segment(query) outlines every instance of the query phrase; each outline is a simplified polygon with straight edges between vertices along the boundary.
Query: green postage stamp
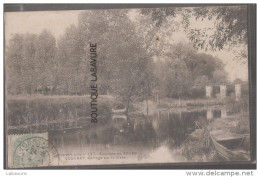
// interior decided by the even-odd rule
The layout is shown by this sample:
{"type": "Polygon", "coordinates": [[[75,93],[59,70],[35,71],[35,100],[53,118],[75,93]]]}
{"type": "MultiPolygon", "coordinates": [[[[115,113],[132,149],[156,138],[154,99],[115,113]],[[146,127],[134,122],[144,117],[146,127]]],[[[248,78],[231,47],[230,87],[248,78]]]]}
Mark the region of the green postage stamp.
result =
{"type": "Polygon", "coordinates": [[[58,156],[57,151],[56,152],[51,144],[49,144],[48,139],[48,133],[41,133],[37,134],[29,134],[13,135],[9,135],[8,138],[8,163],[9,167],[14,168],[40,167],[41,166],[49,166],[52,160],[52,157],[58,156]]]}

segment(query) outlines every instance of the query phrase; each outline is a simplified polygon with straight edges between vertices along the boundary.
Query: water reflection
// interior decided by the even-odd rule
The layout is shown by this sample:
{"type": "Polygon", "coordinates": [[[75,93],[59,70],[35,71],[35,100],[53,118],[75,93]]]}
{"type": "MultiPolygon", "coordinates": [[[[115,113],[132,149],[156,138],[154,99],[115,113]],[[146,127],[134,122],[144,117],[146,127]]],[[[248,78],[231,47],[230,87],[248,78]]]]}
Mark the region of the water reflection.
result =
{"type": "MultiPolygon", "coordinates": [[[[9,130],[10,133],[19,133],[49,131],[49,141],[62,153],[76,152],[81,153],[86,153],[94,149],[102,152],[109,151],[118,151],[118,149],[131,149],[142,154],[137,158],[149,157],[156,152],[164,150],[165,156],[170,157],[169,161],[175,162],[188,160],[181,152],[181,146],[189,134],[191,134],[197,128],[196,121],[211,121],[215,119],[227,116],[227,113],[225,109],[208,108],[192,110],[180,110],[170,109],[154,111],[154,113],[150,115],[138,114],[115,114],[107,112],[101,116],[97,124],[91,124],[89,118],[84,115],[78,118],[73,117],[81,112],[78,108],[76,110],[63,108],[63,110],[56,108],[50,113],[50,108],[41,110],[42,112],[37,120],[39,124],[35,125],[37,122],[35,120],[22,129],[18,129],[17,122],[10,120],[9,125],[14,128],[9,130]],[[45,117],[46,111],[48,112],[49,116],[45,117]],[[51,122],[55,122],[55,124],[51,124],[51,122]],[[51,116],[53,119],[49,120],[51,116]]],[[[30,109],[28,107],[24,113],[19,112],[22,116],[29,115],[36,115],[34,111],[38,109],[30,109]]]]}
{"type": "MultiPolygon", "coordinates": [[[[163,148],[165,152],[172,152],[181,151],[181,146],[189,134],[191,134],[196,128],[196,121],[208,121],[208,110],[201,110],[199,111],[180,112],[164,111],[159,111],[150,116],[142,115],[135,116],[119,115],[111,115],[110,120],[103,124],[91,125],[84,129],[65,132],[53,132],[52,137],[53,144],[55,144],[58,148],[63,149],[68,146],[70,149],[79,148],[93,148],[98,149],[101,151],[111,150],[125,147],[132,148],[138,151],[143,151],[150,154],[163,148]]],[[[211,119],[222,117],[221,110],[211,110],[211,119]]],[[[172,157],[172,161],[188,159],[180,153],[177,160],[177,156],[172,157]]],[[[166,156],[171,154],[165,154],[166,156]]]]}

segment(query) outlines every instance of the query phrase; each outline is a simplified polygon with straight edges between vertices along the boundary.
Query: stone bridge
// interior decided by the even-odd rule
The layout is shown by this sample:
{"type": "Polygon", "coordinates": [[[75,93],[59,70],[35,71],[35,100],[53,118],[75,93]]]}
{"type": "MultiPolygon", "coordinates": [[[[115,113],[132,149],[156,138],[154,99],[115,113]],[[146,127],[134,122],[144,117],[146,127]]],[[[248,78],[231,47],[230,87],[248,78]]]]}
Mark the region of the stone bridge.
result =
{"type": "Polygon", "coordinates": [[[230,85],[235,87],[235,94],[236,100],[239,100],[241,97],[241,84],[234,84],[218,83],[214,83],[210,84],[202,85],[198,84],[193,86],[205,86],[205,93],[207,98],[209,98],[213,97],[213,87],[217,87],[221,88],[219,89],[220,91],[219,95],[221,99],[222,99],[226,98],[227,94],[227,85],[230,85]]]}

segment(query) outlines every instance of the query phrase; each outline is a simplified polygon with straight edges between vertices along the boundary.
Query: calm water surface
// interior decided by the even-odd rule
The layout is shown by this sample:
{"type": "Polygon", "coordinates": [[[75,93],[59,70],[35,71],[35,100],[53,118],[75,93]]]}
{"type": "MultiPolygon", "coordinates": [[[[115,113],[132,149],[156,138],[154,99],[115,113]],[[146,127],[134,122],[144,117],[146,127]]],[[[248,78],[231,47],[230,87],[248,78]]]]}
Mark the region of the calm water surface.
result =
{"type": "Polygon", "coordinates": [[[108,108],[104,108],[97,124],[91,124],[87,112],[83,110],[87,105],[68,105],[56,106],[51,105],[39,106],[39,110],[36,104],[30,105],[13,104],[9,105],[8,124],[10,128],[8,133],[42,132],[47,131],[49,135],[49,140],[60,154],[60,158],[63,163],[68,165],[77,163],[82,165],[87,160],[92,164],[105,163],[107,160],[110,163],[127,163],[172,162],[184,162],[189,160],[183,152],[183,143],[186,139],[197,127],[195,121],[201,121],[208,122],[226,115],[226,111],[220,108],[208,109],[204,108],[193,110],[185,110],[167,109],[155,111],[149,115],[140,114],[140,113],[125,115],[127,114],[114,114],[110,112],[108,108]],[[16,127],[23,127],[18,129],[16,127]]]}

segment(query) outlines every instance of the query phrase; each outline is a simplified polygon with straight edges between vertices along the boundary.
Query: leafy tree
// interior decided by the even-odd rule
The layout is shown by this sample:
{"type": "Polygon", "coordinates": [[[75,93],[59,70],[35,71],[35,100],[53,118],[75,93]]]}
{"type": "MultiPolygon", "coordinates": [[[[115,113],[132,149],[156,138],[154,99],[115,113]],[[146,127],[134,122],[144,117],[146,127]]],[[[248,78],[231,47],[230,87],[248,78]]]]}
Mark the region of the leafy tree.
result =
{"type": "Polygon", "coordinates": [[[194,43],[195,46],[203,48],[209,48],[209,47],[213,50],[221,50],[226,45],[247,44],[247,10],[246,6],[226,6],[224,7],[202,7],[194,8],[192,15],[194,15],[197,20],[204,20],[202,19],[214,20],[216,28],[212,35],[207,35],[207,30],[211,30],[213,29],[208,29],[201,31],[191,29],[188,34],[190,38],[194,43]]]}
{"type": "Polygon", "coordinates": [[[74,94],[85,93],[86,84],[87,80],[86,76],[87,70],[86,66],[87,64],[86,53],[85,48],[84,39],[82,39],[80,35],[79,30],[75,25],[71,25],[71,26],[67,28],[65,33],[58,42],[59,51],[58,58],[60,62],[59,67],[61,74],[59,80],[60,89],[61,93],[62,91],[67,94],[74,94]]]}
{"type": "Polygon", "coordinates": [[[222,70],[218,70],[216,69],[213,73],[213,77],[211,81],[211,82],[215,83],[213,82],[220,83],[225,83],[227,80],[227,76],[226,78],[227,74],[226,72],[222,70]]]}
{"type": "Polygon", "coordinates": [[[247,58],[247,51],[242,48],[241,50],[241,46],[247,45],[247,10],[246,6],[227,6],[207,7],[203,7],[185,8],[166,8],[144,9],[140,10],[140,13],[151,17],[156,24],[156,26],[160,27],[170,19],[175,19],[177,22],[179,16],[182,19],[180,24],[184,27],[188,37],[193,44],[194,48],[197,49],[214,50],[212,51],[221,50],[225,47],[240,47],[240,51],[236,58],[240,59],[247,58]],[[206,28],[202,29],[198,28],[191,28],[191,20],[203,21],[204,20],[213,21],[215,28],[206,28]]]}
{"type": "Polygon", "coordinates": [[[103,10],[101,11],[94,11],[82,13],[79,18],[79,29],[81,34],[85,40],[85,46],[88,46],[90,42],[98,44],[98,57],[97,61],[98,69],[98,78],[101,88],[103,85],[112,93],[118,95],[126,104],[127,110],[130,101],[134,96],[143,98],[145,93],[149,93],[149,87],[150,83],[148,66],[149,62],[149,55],[147,55],[144,45],[140,39],[140,37],[135,29],[133,24],[127,16],[127,11],[125,10],[116,11],[110,10],[103,10]]]}
{"type": "Polygon", "coordinates": [[[142,15],[147,15],[151,16],[152,20],[154,21],[156,26],[158,27],[162,26],[165,20],[170,17],[176,17],[179,12],[178,8],[145,8],[140,10],[142,15]]]}
{"type": "Polygon", "coordinates": [[[23,72],[22,63],[23,54],[24,40],[24,36],[19,34],[16,34],[10,39],[9,44],[6,51],[6,60],[5,60],[7,68],[6,67],[7,74],[6,79],[7,77],[7,91],[12,94],[21,93],[22,93],[23,84],[21,81],[21,77],[23,72]]]}
{"type": "Polygon", "coordinates": [[[23,34],[25,35],[16,34],[10,41],[6,56],[7,70],[7,84],[9,93],[16,94],[33,94],[38,86],[47,86],[52,84],[55,69],[56,45],[56,41],[54,37],[48,31],[43,31],[39,36],[34,34],[23,34]]]}
{"type": "Polygon", "coordinates": [[[212,57],[211,55],[200,53],[193,49],[191,44],[177,43],[170,46],[168,51],[164,57],[164,58],[156,62],[155,69],[155,74],[154,74],[157,79],[158,90],[160,90],[162,96],[175,97],[179,98],[192,96],[192,87],[197,84],[203,84],[211,82],[226,82],[226,73],[224,70],[224,65],[220,59],[212,57]]]}
{"type": "Polygon", "coordinates": [[[49,31],[43,30],[37,38],[36,47],[35,57],[34,59],[36,68],[37,68],[36,72],[34,77],[37,79],[34,83],[36,87],[40,85],[41,87],[42,85],[44,89],[46,86],[50,87],[55,84],[56,80],[56,71],[58,62],[56,59],[57,49],[56,44],[56,40],[55,38],[49,31]]]}
{"type": "Polygon", "coordinates": [[[30,34],[22,35],[17,34],[10,40],[10,44],[7,50],[7,54],[6,59],[8,75],[7,74],[8,91],[14,94],[20,93],[21,94],[26,94],[24,93],[32,94],[34,87],[33,83],[36,81],[35,72],[37,70],[36,65],[35,54],[36,56],[36,46],[37,36],[35,35],[30,34]]]}

